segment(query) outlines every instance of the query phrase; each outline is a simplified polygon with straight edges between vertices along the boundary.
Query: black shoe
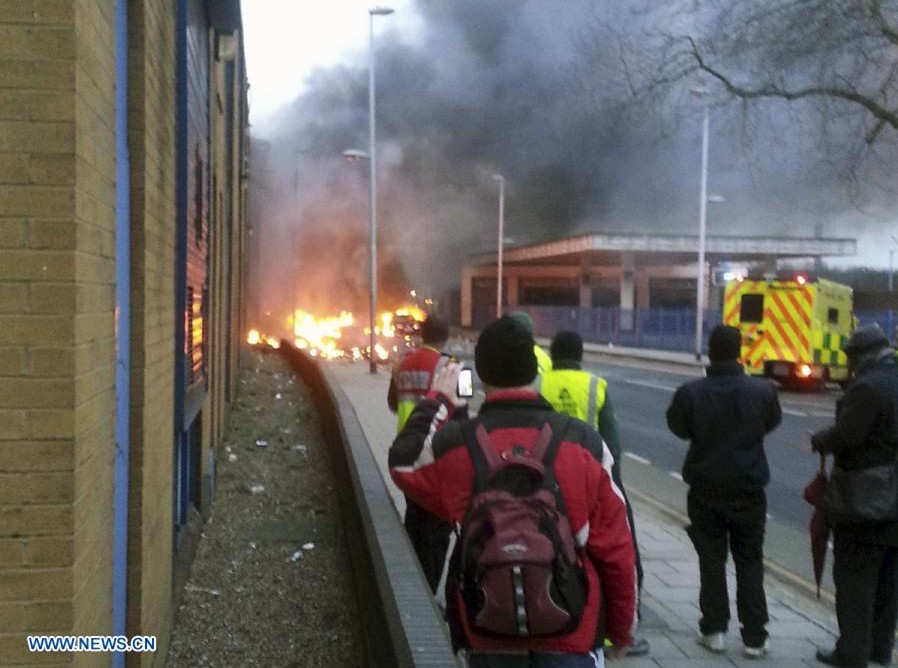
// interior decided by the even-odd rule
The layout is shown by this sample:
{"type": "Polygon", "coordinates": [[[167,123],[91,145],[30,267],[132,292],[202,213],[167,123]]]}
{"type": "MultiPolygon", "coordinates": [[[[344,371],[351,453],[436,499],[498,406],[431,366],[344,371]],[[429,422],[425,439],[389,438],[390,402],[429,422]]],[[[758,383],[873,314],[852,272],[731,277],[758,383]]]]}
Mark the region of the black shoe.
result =
{"type": "Polygon", "coordinates": [[[837,668],[863,668],[863,664],[852,664],[845,662],[839,657],[835,651],[829,652],[825,652],[819,649],[816,653],[816,660],[826,665],[833,666],[837,668]]]}
{"type": "Polygon", "coordinates": [[[649,643],[645,638],[639,637],[634,638],[632,643],[627,650],[626,656],[641,656],[649,653],[650,649],[649,643]]]}
{"type": "Polygon", "coordinates": [[[891,666],[892,662],[892,656],[890,652],[888,655],[879,656],[875,655],[871,656],[869,662],[876,665],[881,666],[891,666]]]}

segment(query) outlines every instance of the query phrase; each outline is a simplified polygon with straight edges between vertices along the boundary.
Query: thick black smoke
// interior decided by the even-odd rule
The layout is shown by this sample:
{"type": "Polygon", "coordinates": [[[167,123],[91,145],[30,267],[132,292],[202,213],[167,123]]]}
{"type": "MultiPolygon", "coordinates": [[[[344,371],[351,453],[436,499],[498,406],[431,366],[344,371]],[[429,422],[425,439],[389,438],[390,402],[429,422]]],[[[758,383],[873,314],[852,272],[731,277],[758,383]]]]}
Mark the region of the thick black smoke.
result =
{"type": "MultiPolygon", "coordinates": [[[[634,103],[628,89],[630,73],[620,51],[622,42],[636,43],[660,16],[614,0],[420,0],[416,5],[425,32],[411,39],[392,30],[388,18],[377,23],[378,232],[380,295],[385,307],[401,303],[411,289],[438,298],[459,281],[460,267],[469,253],[496,250],[498,189],[493,174],[506,177],[506,237],[522,244],[588,231],[695,233],[698,210],[702,102],[689,95],[689,80],[660,98],[664,104],[634,103]]],[[[255,201],[269,233],[267,279],[296,286],[297,298],[319,310],[364,309],[367,286],[368,162],[348,164],[339,156],[347,148],[368,149],[368,60],[356,64],[316,72],[303,94],[281,113],[277,127],[267,132],[272,147],[256,170],[266,189],[255,201]]],[[[816,107],[773,102],[750,115],[718,94],[711,97],[710,192],[726,199],[709,210],[709,232],[811,236],[819,223],[829,236],[853,236],[860,219],[858,203],[846,197],[825,143],[813,132],[816,107]]]]}

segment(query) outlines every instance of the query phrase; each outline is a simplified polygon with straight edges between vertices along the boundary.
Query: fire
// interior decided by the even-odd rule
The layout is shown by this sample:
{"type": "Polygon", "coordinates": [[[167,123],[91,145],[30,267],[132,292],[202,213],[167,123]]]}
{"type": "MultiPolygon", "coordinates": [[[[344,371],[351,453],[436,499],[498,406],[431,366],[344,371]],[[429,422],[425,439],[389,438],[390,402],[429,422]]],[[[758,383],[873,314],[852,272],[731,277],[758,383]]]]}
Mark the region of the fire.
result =
{"type": "Polygon", "coordinates": [[[247,343],[251,345],[259,345],[263,343],[267,344],[270,347],[275,349],[279,348],[280,344],[279,340],[273,337],[264,335],[255,329],[251,329],[247,336],[247,343]]]}
{"type": "Polygon", "coordinates": [[[352,313],[343,311],[337,316],[333,317],[317,318],[312,314],[297,308],[294,312],[293,330],[296,346],[301,349],[306,349],[314,356],[318,356],[328,359],[333,359],[346,356],[347,352],[340,344],[343,337],[343,330],[354,325],[355,321],[352,313]]]}
{"type": "MultiPolygon", "coordinates": [[[[356,361],[367,359],[370,345],[370,326],[366,318],[363,324],[349,311],[342,311],[336,316],[319,317],[301,309],[296,309],[288,322],[288,327],[292,330],[294,343],[297,348],[305,350],[312,356],[324,359],[348,359],[356,361]]],[[[383,312],[376,317],[374,354],[379,361],[387,361],[392,354],[397,352],[402,341],[395,343],[390,340],[402,337],[408,342],[410,333],[398,323],[406,324],[411,317],[417,322],[424,320],[427,314],[416,306],[407,306],[392,312],[383,312]]],[[[278,341],[254,329],[247,335],[247,342],[254,346],[264,342],[276,349],[279,345],[278,341]]]]}
{"type": "Polygon", "coordinates": [[[395,315],[399,316],[412,315],[417,321],[421,322],[425,320],[427,316],[426,312],[416,306],[408,306],[395,310],[395,315]]]}

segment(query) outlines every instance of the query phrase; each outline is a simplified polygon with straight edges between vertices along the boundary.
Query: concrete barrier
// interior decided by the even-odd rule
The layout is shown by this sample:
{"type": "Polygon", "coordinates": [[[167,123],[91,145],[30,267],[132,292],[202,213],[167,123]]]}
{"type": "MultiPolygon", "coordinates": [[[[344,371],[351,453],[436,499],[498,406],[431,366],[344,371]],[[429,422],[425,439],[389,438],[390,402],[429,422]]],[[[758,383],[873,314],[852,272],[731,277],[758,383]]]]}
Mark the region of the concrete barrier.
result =
{"type": "Polygon", "coordinates": [[[354,410],[336,380],[325,366],[283,340],[279,350],[310,389],[315,400],[337,480],[342,514],[364,629],[368,665],[372,668],[460,668],[461,664],[452,650],[446,626],[431,594],[354,410]]]}

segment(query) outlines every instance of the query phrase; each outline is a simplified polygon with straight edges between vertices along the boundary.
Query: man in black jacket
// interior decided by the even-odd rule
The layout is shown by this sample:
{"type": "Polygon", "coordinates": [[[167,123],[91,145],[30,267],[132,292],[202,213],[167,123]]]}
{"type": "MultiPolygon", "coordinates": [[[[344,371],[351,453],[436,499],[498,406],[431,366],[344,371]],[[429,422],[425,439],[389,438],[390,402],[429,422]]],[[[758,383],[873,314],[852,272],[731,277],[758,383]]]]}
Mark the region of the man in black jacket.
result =
{"type": "MultiPolygon", "coordinates": [[[[891,662],[898,610],[898,521],[872,524],[836,524],[833,529],[834,556],[833,577],[836,589],[836,611],[840,633],[833,652],[817,651],[817,659],[824,664],[849,668],[867,666],[869,662],[888,666],[891,662]]],[[[848,470],[856,470],[893,462],[898,452],[898,366],[894,349],[890,347],[887,336],[878,325],[864,325],[852,334],[845,349],[849,368],[855,374],[837,407],[835,425],[812,435],[813,451],[835,455],[835,465],[848,470]]]]}
{"type": "Polygon", "coordinates": [[[713,652],[724,652],[730,613],[725,570],[729,543],[736,569],[736,599],[745,657],[760,658],[766,654],[768,615],[763,580],[763,544],[766,520],[766,495],[764,489],[771,477],[762,439],[781,422],[781,411],[776,390],[769,382],[747,376],[738,360],[742,336],[737,328],[720,325],[711,332],[709,340],[710,365],[705,378],[686,383],[677,390],[667,411],[667,422],[672,433],[691,442],[683,466],[683,479],[689,486],[687,509],[691,524],[687,531],[699,557],[701,613],[699,643],[713,652]]]}

